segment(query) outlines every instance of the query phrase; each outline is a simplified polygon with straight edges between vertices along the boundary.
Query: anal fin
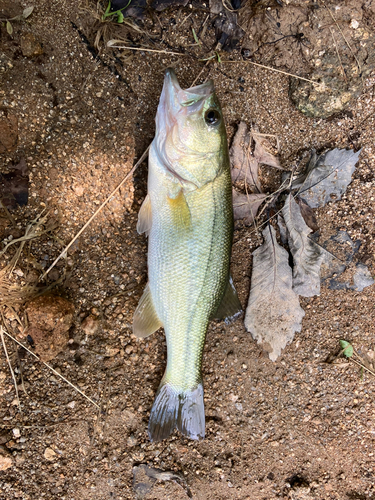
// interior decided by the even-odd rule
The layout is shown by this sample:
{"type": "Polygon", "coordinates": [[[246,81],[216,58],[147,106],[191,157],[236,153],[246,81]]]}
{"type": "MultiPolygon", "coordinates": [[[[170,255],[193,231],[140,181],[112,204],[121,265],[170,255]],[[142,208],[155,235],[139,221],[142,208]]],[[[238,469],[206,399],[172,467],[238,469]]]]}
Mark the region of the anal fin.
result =
{"type": "Polygon", "coordinates": [[[151,202],[149,194],[148,193],[142,204],[138,216],[138,220],[136,229],[139,234],[146,233],[147,236],[150,231],[152,223],[152,219],[151,202]]]}
{"type": "Polygon", "coordinates": [[[149,284],[147,284],[143,294],[139,302],[134,314],[133,321],[133,333],[136,337],[141,338],[147,337],[153,333],[159,328],[163,326],[161,322],[156,313],[151,294],[149,284]]]}
{"type": "Polygon", "coordinates": [[[211,319],[220,320],[225,320],[226,324],[234,320],[243,312],[241,304],[234,286],[233,281],[230,275],[220,304],[211,319]]]}

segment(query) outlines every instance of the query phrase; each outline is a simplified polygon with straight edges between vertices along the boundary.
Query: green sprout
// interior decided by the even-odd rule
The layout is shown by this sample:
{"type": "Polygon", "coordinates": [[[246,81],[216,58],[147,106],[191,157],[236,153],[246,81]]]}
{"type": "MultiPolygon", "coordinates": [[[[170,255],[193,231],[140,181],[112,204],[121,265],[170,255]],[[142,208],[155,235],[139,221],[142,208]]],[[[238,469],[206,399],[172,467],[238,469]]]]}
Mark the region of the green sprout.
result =
{"type": "Polygon", "coordinates": [[[192,28],[192,31],[194,39],[197,45],[199,45],[201,48],[201,42],[200,42],[198,37],[196,33],[194,28],[192,28]]]}
{"type": "Polygon", "coordinates": [[[344,340],[340,340],[340,346],[342,350],[343,348],[343,354],[348,358],[352,357],[354,352],[353,347],[350,343],[344,340]]]}
{"type": "Polygon", "coordinates": [[[32,6],[24,9],[21,15],[18,15],[12,18],[8,19],[0,19],[0,21],[5,21],[7,33],[10,35],[14,34],[13,33],[13,26],[10,21],[18,21],[27,19],[30,16],[34,9],[34,6],[32,6]]]}
{"type": "Polygon", "coordinates": [[[112,12],[110,11],[111,7],[111,1],[109,0],[107,7],[102,17],[102,21],[103,21],[108,17],[109,17],[117,15],[117,23],[121,24],[124,20],[124,16],[122,12],[125,9],[130,5],[131,1],[131,0],[128,1],[127,5],[116,11],[112,12]]]}

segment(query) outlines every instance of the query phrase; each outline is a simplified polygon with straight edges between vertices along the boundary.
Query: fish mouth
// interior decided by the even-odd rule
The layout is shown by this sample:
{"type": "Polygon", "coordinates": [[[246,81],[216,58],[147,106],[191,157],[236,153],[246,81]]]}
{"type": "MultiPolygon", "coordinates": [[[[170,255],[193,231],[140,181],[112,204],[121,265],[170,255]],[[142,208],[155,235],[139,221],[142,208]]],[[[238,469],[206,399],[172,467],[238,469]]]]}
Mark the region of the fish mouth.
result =
{"type": "Polygon", "coordinates": [[[161,94],[157,113],[156,124],[159,131],[165,127],[167,135],[170,130],[176,121],[176,114],[181,113],[190,114],[197,111],[203,103],[214,91],[214,87],[212,79],[200,85],[186,89],[182,89],[177,79],[175,72],[172,68],[168,68],[165,73],[163,89],[161,94]]]}
{"type": "Polygon", "coordinates": [[[209,97],[214,92],[214,86],[212,80],[210,80],[200,85],[191,87],[187,89],[181,89],[175,73],[172,68],[168,68],[165,74],[163,90],[166,89],[170,97],[177,101],[181,107],[189,107],[209,97]]]}

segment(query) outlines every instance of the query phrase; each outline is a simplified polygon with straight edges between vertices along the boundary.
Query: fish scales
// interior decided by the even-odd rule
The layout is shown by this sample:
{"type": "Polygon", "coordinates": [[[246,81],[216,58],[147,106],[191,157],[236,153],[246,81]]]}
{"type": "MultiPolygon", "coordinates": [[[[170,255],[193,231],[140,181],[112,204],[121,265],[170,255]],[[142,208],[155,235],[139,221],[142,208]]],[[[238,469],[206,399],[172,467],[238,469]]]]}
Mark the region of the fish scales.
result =
{"type": "MultiPolygon", "coordinates": [[[[150,286],[156,310],[165,330],[167,341],[168,359],[165,379],[186,388],[200,380],[200,371],[201,359],[208,321],[220,299],[227,281],[232,232],[231,223],[231,195],[226,188],[228,182],[225,171],[221,176],[198,192],[191,193],[185,198],[190,211],[192,229],[188,230],[175,226],[168,205],[156,209],[150,236],[149,254],[150,286]],[[204,219],[201,215],[202,211],[207,215],[204,219]],[[176,283],[175,287],[170,285],[176,283]]],[[[161,198],[159,189],[154,191],[155,201],[151,194],[151,205],[156,206],[161,198]]]]}

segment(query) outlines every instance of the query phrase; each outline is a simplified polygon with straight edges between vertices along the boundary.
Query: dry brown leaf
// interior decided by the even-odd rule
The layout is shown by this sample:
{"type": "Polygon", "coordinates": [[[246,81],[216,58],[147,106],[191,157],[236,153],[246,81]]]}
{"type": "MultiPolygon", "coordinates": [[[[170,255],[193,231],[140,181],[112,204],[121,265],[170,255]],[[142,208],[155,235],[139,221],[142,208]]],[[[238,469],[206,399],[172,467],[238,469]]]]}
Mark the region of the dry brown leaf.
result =
{"type": "Polygon", "coordinates": [[[289,247],[292,254],[294,263],[293,274],[293,290],[298,294],[306,297],[310,297],[316,295],[320,295],[320,269],[323,259],[323,253],[321,247],[319,246],[308,237],[312,230],[305,223],[298,205],[290,193],[285,202],[282,212],[285,222],[287,230],[289,247]]]}
{"type": "Polygon", "coordinates": [[[269,142],[265,136],[257,132],[251,131],[253,140],[254,138],[255,145],[254,154],[254,158],[257,160],[258,164],[264,164],[281,170],[285,170],[281,165],[278,157],[270,152],[271,146],[269,142]]]}
{"type": "Polygon", "coordinates": [[[353,174],[355,170],[355,166],[358,161],[361,150],[356,153],[352,150],[340,149],[335,148],[317,157],[314,151],[312,157],[307,167],[307,172],[293,182],[292,188],[299,188],[298,195],[303,198],[311,208],[323,207],[328,202],[333,200],[340,200],[342,196],[351,182],[353,174]]]}
{"type": "Polygon", "coordinates": [[[245,180],[251,190],[258,193],[262,192],[258,174],[259,168],[259,164],[256,158],[255,159],[251,152],[251,136],[246,123],[241,121],[238,126],[238,130],[233,139],[232,145],[229,152],[230,156],[232,181],[235,182],[245,180]]]}
{"type": "Polygon", "coordinates": [[[268,195],[260,193],[248,194],[244,194],[240,193],[233,189],[233,206],[234,220],[244,219],[246,224],[252,224],[257,214],[259,208],[268,195]]]}
{"type": "Polygon", "coordinates": [[[314,232],[320,229],[317,223],[317,219],[315,214],[313,210],[305,201],[301,199],[297,199],[298,204],[300,208],[301,214],[305,222],[310,229],[314,232]]]}
{"type": "Polygon", "coordinates": [[[275,229],[269,225],[263,232],[264,243],[253,252],[253,265],[250,295],[245,317],[245,327],[269,355],[271,360],[275,361],[285,346],[292,341],[295,332],[301,331],[303,317],[305,313],[300,306],[298,295],[292,290],[292,270],[288,264],[289,258],[288,252],[277,243],[275,229]]]}

